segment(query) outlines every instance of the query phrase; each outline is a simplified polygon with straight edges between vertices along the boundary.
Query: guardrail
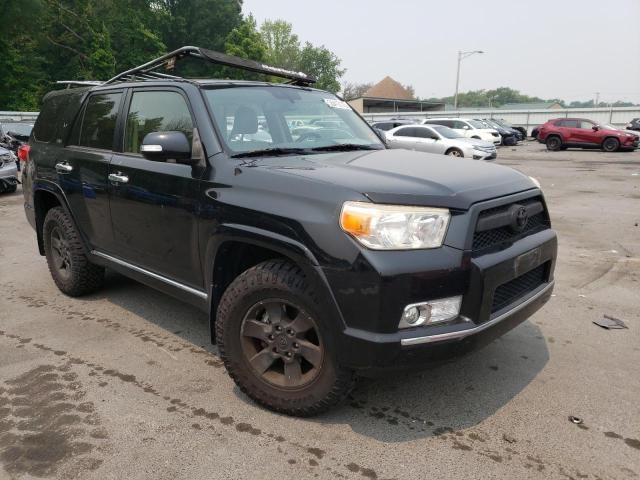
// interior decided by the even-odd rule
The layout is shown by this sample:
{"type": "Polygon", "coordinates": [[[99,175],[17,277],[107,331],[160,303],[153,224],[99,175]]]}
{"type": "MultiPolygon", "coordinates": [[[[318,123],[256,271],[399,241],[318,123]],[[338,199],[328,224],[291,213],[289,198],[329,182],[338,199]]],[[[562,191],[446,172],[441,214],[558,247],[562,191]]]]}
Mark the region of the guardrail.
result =
{"type": "Polygon", "coordinates": [[[0,122],[5,121],[5,122],[9,121],[14,122],[22,121],[26,122],[29,121],[34,122],[40,112],[26,112],[4,111],[0,111],[0,122]]]}
{"type": "Polygon", "coordinates": [[[609,124],[619,127],[624,127],[634,118],[640,118],[640,107],[590,108],[570,108],[558,109],[524,110],[480,109],[465,109],[446,111],[411,112],[369,113],[362,114],[367,121],[384,121],[392,118],[413,119],[419,120],[427,118],[444,117],[479,118],[494,118],[503,119],[516,126],[525,127],[529,133],[535,127],[542,124],[551,119],[573,117],[590,119],[598,123],[609,124]]]}

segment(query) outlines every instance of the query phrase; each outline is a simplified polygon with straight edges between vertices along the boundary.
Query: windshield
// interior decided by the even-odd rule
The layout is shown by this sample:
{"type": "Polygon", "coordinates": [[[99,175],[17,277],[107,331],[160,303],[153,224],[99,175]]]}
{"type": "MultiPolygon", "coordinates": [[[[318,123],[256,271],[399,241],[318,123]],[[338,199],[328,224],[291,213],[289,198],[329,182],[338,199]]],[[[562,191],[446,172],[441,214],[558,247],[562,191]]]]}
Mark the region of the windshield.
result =
{"type": "Polygon", "coordinates": [[[488,128],[483,122],[475,120],[469,120],[468,123],[477,129],[484,129],[488,128]]]}
{"type": "Polygon", "coordinates": [[[609,124],[600,124],[600,127],[604,129],[613,130],[620,130],[620,128],[609,124]]]}
{"type": "Polygon", "coordinates": [[[508,128],[512,128],[512,124],[502,119],[498,119],[500,120],[493,120],[497,123],[503,126],[508,128]]]}
{"type": "Polygon", "coordinates": [[[466,138],[461,134],[448,127],[444,126],[430,125],[430,127],[434,130],[440,135],[445,138],[451,139],[460,138],[466,138]]]}
{"type": "Polygon", "coordinates": [[[12,132],[16,133],[20,135],[29,136],[34,125],[22,123],[3,123],[1,126],[2,131],[6,132],[12,132]]]}
{"type": "Polygon", "coordinates": [[[361,147],[365,149],[377,148],[383,149],[384,145],[368,125],[347,104],[330,93],[282,86],[267,86],[261,85],[215,88],[205,90],[205,94],[213,113],[214,120],[222,136],[222,140],[233,154],[239,154],[264,150],[283,153],[290,149],[292,153],[312,153],[316,149],[345,145],[355,148],[361,147]]]}

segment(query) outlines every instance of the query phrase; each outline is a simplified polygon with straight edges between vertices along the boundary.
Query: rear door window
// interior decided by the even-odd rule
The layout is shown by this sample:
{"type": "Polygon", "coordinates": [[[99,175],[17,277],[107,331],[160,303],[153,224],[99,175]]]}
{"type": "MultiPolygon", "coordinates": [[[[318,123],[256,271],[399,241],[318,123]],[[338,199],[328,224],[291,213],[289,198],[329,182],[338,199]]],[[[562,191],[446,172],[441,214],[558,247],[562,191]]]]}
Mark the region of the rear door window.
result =
{"type": "Polygon", "coordinates": [[[421,138],[433,139],[437,137],[436,136],[432,131],[430,128],[423,128],[417,127],[413,129],[415,130],[415,136],[421,138]]]}
{"type": "Polygon", "coordinates": [[[85,108],[84,113],[79,124],[79,138],[72,134],[71,144],[76,143],[74,138],[78,138],[77,145],[92,148],[106,150],[113,150],[114,136],[118,112],[123,93],[117,93],[95,94],[90,97],[85,108]]]}
{"type": "Polygon", "coordinates": [[[556,126],[560,127],[569,128],[578,128],[578,121],[576,120],[561,120],[557,122],[556,121],[556,126]]]}
{"type": "Polygon", "coordinates": [[[140,153],[140,147],[144,138],[148,133],[166,131],[179,131],[184,133],[191,143],[193,136],[193,121],[186,101],[180,93],[173,91],[137,91],[133,93],[126,121],[124,151],[130,153],[140,153]]]}
{"type": "Polygon", "coordinates": [[[415,137],[416,135],[416,131],[415,133],[416,128],[412,127],[403,127],[405,128],[401,128],[394,133],[394,136],[411,137],[415,137]]]}

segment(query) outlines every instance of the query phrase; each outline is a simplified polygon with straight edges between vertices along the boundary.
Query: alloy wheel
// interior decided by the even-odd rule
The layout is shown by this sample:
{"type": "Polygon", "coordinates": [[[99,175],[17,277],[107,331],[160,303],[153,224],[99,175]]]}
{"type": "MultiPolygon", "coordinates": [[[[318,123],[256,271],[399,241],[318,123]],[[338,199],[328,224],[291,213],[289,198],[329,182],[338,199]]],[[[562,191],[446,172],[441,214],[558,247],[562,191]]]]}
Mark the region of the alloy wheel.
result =
{"type": "Polygon", "coordinates": [[[51,242],[51,252],[54,265],[61,277],[68,279],[71,275],[71,253],[68,241],[60,228],[57,226],[51,230],[50,238],[51,242]]]}
{"type": "Polygon", "coordinates": [[[297,305],[281,299],[270,299],[259,302],[249,309],[242,322],[240,331],[242,350],[246,360],[254,372],[264,381],[279,388],[296,389],[301,388],[311,383],[318,377],[323,363],[324,351],[318,328],[313,318],[297,305]]]}

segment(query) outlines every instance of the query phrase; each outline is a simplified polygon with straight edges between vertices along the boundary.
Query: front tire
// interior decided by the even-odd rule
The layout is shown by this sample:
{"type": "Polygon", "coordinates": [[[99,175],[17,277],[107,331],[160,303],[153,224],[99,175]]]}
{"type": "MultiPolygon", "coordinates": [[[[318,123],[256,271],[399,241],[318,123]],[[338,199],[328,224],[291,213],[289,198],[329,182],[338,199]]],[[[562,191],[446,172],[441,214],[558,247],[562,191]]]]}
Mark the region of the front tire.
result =
{"type": "Polygon", "coordinates": [[[461,150],[454,148],[452,148],[446,152],[446,155],[449,156],[461,158],[465,157],[464,156],[461,150]]]}
{"type": "Polygon", "coordinates": [[[258,403],[272,410],[294,416],[307,417],[326,411],[345,397],[354,385],[354,373],[337,363],[335,341],[329,335],[327,321],[316,293],[301,270],[295,265],[285,260],[270,260],[257,265],[238,276],[225,291],[218,307],[216,325],[216,339],[220,354],[229,374],[241,390],[258,403]]]}
{"type": "Polygon", "coordinates": [[[553,151],[557,151],[561,149],[562,147],[562,142],[559,136],[553,135],[554,136],[549,136],[546,141],[546,146],[548,150],[553,151]]]}
{"type": "Polygon", "coordinates": [[[613,138],[606,138],[603,143],[602,145],[602,149],[606,152],[614,152],[618,150],[620,146],[620,142],[617,139],[613,138]]]}
{"type": "Polygon", "coordinates": [[[85,254],[80,235],[76,229],[71,218],[62,207],[54,207],[48,211],[43,224],[43,235],[45,255],[51,275],[57,287],[65,294],[73,297],[80,296],[95,292],[102,287],[104,280],[104,268],[91,263],[85,254]]]}

